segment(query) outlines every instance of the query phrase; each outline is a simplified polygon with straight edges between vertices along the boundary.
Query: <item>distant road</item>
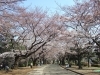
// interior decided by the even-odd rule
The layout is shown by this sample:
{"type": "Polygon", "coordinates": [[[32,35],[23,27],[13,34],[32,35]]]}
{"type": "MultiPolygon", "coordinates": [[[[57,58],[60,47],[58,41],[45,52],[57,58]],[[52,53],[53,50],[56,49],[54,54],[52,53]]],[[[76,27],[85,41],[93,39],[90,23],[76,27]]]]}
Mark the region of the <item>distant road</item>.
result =
{"type": "Polygon", "coordinates": [[[77,74],[68,70],[66,70],[58,65],[52,64],[48,65],[41,66],[28,73],[27,75],[80,75],[78,74],[77,74]]]}

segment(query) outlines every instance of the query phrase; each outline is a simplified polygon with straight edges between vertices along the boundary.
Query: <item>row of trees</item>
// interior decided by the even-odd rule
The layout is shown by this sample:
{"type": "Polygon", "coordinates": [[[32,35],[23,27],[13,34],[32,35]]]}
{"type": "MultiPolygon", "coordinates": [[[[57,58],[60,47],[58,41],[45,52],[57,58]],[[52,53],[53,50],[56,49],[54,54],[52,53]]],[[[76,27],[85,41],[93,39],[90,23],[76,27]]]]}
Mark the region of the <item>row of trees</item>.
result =
{"type": "MultiPolygon", "coordinates": [[[[85,0],[81,1],[73,0],[75,1],[75,5],[66,7],[65,5],[64,7],[60,6],[60,8],[65,12],[63,15],[59,15],[59,13],[56,13],[51,16],[49,16],[47,11],[43,10],[42,9],[37,7],[31,10],[31,11],[24,7],[17,5],[17,3],[23,1],[21,0],[13,0],[9,2],[7,1],[2,2],[1,0],[0,5],[1,3],[2,7],[0,7],[0,16],[0,39],[1,43],[0,44],[0,52],[2,53],[6,51],[13,50],[13,51],[17,49],[18,49],[20,53],[15,55],[15,60],[14,64],[16,64],[22,59],[31,58],[34,64],[35,65],[37,61],[38,60],[42,59],[44,62],[55,59],[59,60],[61,64],[64,64],[64,60],[67,59],[70,64],[69,57],[70,56],[76,55],[74,59],[72,60],[78,60],[78,62],[79,68],[83,68],[81,66],[81,61],[83,57],[87,55],[86,53],[93,49],[94,46],[100,50],[100,6],[100,1],[98,0],[85,0]],[[22,52],[23,50],[26,51],[24,54],[22,52]]],[[[100,58],[100,57],[98,54],[99,58],[100,58]]]]}
{"type": "Polygon", "coordinates": [[[32,58],[34,63],[36,62],[36,60],[40,58],[40,57],[42,53],[42,57],[44,52],[45,55],[48,51],[48,50],[43,52],[43,46],[44,46],[49,42],[55,38],[57,35],[58,37],[57,32],[61,30],[61,29],[63,30],[62,26],[60,25],[62,25],[60,21],[59,14],[57,14],[57,13],[52,16],[48,16],[47,13],[48,12],[41,9],[42,8],[37,8],[37,7],[33,9],[31,10],[33,11],[28,11],[26,8],[22,7],[21,7],[15,4],[19,1],[13,1],[7,2],[9,1],[4,1],[4,3],[7,3],[1,8],[5,8],[5,9],[1,11],[1,21],[0,19],[1,25],[0,27],[1,39],[2,37],[1,42],[2,42],[1,45],[1,52],[5,52],[4,50],[8,51],[9,50],[11,51],[12,49],[15,53],[17,48],[18,49],[20,53],[21,54],[16,54],[15,57],[15,63],[14,63],[15,65],[18,64],[19,60],[24,58],[24,59],[29,57],[32,58]],[[23,54],[22,51],[22,49],[23,49],[27,52],[23,54]]]}
{"type": "MultiPolygon", "coordinates": [[[[79,68],[82,68],[81,63],[82,58],[83,60],[84,54],[86,57],[86,53],[91,52],[91,50],[96,49],[93,47],[97,46],[95,47],[98,48],[98,52],[100,49],[100,10],[99,12],[100,8],[100,1],[98,0],[78,0],[80,1],[75,0],[75,4],[74,6],[66,7],[61,7],[61,8],[65,13],[63,17],[62,16],[62,20],[67,29],[72,30],[70,31],[74,31],[75,34],[72,34],[71,37],[74,35],[74,37],[70,40],[72,40],[71,42],[73,46],[71,49],[72,50],[74,50],[77,54],[78,64],[79,68]]],[[[99,55],[98,57],[100,58],[99,55]]]]}

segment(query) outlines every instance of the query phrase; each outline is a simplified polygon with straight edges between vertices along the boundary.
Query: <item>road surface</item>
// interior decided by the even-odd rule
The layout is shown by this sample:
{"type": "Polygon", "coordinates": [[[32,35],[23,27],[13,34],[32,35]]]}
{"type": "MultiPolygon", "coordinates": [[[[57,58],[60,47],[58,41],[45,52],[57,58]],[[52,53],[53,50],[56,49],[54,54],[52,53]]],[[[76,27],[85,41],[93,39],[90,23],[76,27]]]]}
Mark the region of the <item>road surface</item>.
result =
{"type": "Polygon", "coordinates": [[[65,69],[59,66],[60,65],[50,64],[51,65],[46,65],[40,66],[32,71],[26,74],[29,75],[80,75],[78,74],[73,72],[65,69]]]}

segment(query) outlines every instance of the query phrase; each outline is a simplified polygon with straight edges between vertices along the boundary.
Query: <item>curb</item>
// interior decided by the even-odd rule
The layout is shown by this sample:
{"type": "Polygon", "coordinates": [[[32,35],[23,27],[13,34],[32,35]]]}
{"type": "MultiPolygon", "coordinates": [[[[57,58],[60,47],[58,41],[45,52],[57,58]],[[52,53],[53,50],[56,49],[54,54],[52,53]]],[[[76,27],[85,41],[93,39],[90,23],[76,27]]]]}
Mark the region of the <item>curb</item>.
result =
{"type": "Polygon", "coordinates": [[[65,69],[73,72],[81,75],[85,75],[84,74],[71,70],[60,65],[61,67],[65,69]]]}

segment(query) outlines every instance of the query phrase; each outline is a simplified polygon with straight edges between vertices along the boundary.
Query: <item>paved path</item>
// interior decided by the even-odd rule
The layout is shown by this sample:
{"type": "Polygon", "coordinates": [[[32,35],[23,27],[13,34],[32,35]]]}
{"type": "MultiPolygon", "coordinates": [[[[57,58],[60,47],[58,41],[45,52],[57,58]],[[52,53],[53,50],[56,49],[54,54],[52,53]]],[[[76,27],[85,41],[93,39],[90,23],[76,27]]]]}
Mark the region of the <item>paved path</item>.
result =
{"type": "Polygon", "coordinates": [[[43,73],[44,68],[45,68],[49,65],[45,65],[41,66],[37,66],[39,67],[37,68],[32,71],[27,73],[26,75],[42,75],[43,73]]]}
{"type": "Polygon", "coordinates": [[[66,70],[58,65],[51,64],[49,65],[41,66],[28,73],[27,75],[80,75],[73,72],[66,70]]]}

